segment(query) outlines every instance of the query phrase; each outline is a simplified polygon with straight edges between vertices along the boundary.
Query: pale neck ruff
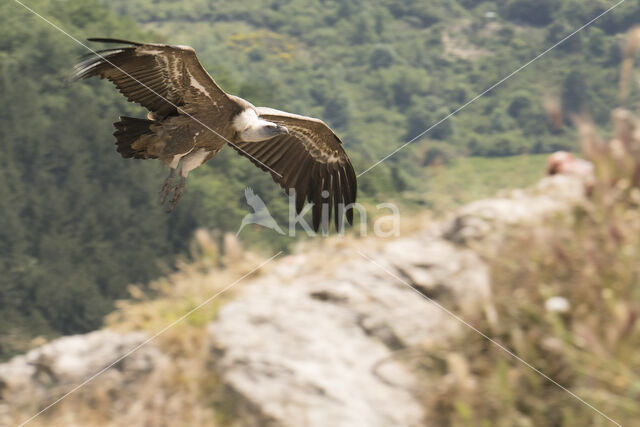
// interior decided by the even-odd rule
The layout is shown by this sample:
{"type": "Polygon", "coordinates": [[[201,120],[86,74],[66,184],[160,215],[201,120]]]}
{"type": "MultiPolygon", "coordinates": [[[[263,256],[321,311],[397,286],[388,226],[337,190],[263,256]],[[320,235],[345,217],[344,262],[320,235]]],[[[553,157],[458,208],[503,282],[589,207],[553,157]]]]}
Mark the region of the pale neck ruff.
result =
{"type": "Polygon", "coordinates": [[[263,120],[259,118],[255,110],[250,108],[244,110],[236,116],[233,120],[232,124],[234,128],[237,132],[242,132],[252,127],[262,124],[263,120]]]}

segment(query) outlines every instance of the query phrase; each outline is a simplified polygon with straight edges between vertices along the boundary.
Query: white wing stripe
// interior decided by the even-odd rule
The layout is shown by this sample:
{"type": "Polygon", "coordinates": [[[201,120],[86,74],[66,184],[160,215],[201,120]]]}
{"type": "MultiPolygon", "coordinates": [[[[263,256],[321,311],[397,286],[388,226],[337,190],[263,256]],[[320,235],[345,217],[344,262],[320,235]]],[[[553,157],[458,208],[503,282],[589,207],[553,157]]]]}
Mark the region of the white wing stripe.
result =
{"type": "Polygon", "coordinates": [[[193,75],[189,74],[190,76],[190,85],[194,88],[202,93],[209,98],[212,99],[210,95],[203,85],[195,79],[193,75]]]}

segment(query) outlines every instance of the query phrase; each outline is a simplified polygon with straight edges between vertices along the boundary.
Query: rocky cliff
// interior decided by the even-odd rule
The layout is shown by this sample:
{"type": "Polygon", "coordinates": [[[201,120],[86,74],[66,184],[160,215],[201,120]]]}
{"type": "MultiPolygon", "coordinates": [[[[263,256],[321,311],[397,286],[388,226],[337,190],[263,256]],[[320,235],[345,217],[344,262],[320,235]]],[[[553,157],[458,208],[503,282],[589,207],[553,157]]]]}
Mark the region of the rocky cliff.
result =
{"type": "MultiPolygon", "coordinates": [[[[468,310],[492,311],[490,272],[476,249],[500,239],[504,227],[529,227],[582,201],[585,187],[577,177],[558,175],[545,178],[533,189],[512,192],[465,206],[445,221],[408,236],[392,240],[370,239],[335,241],[276,260],[260,277],[245,280],[232,300],[223,305],[200,339],[206,344],[207,371],[222,390],[216,404],[225,406],[226,419],[217,422],[236,425],[339,426],[404,426],[423,425],[424,412],[417,391],[415,374],[396,355],[416,347],[453,338],[465,326],[462,319],[468,310]]],[[[40,409],[142,343],[147,335],[141,332],[125,334],[105,330],[83,335],[61,338],[0,365],[0,426],[34,415],[20,408],[40,409]]],[[[100,377],[108,378],[115,393],[109,402],[108,412],[130,411],[140,384],[149,385],[148,377],[176,362],[153,340],[105,371],[100,377]]],[[[127,425],[136,425],[135,410],[127,425]]],[[[76,419],[65,424],[89,425],[76,419]]],[[[153,387],[163,387],[162,382],[154,382],[153,387]]]]}

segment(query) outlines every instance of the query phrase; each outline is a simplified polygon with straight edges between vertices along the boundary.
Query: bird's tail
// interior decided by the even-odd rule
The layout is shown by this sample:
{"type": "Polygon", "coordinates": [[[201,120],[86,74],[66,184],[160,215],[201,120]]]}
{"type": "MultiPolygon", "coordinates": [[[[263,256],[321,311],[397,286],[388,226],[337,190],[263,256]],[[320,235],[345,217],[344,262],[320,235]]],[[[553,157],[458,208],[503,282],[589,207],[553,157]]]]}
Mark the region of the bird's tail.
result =
{"type": "Polygon", "coordinates": [[[117,151],[125,158],[147,159],[152,158],[156,158],[156,156],[149,153],[147,149],[152,142],[155,136],[150,127],[154,122],[151,120],[121,116],[119,122],[114,123],[115,130],[114,135],[116,138],[117,151]]]}

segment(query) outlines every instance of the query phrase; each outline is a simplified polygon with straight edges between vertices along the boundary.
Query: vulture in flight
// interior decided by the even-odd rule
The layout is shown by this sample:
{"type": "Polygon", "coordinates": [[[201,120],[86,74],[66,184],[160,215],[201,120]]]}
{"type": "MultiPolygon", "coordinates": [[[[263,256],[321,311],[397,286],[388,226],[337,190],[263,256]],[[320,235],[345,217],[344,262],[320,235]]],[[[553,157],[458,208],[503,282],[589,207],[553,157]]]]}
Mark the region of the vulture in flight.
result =
{"type": "Polygon", "coordinates": [[[96,76],[110,80],[129,101],[140,104],[150,111],[145,119],[122,116],[114,124],[117,150],[124,158],[145,159],[159,159],[172,169],[161,190],[161,201],[164,205],[169,194],[174,192],[168,204],[170,212],[182,196],[189,172],[211,159],[227,144],[262,170],[268,172],[289,196],[295,194],[298,215],[302,210],[305,200],[313,204],[312,211],[313,228],[317,231],[321,222],[326,231],[332,215],[335,219],[336,229],[341,230],[344,214],[351,225],[353,218],[352,204],[356,201],[357,180],[351,163],[342,146],[341,141],[323,121],[266,107],[256,107],[246,100],[224,92],[202,66],[192,47],[157,44],[145,44],[115,39],[93,38],[89,41],[119,44],[121,46],[99,51],[75,66],[73,80],[79,80],[96,76]]]}

